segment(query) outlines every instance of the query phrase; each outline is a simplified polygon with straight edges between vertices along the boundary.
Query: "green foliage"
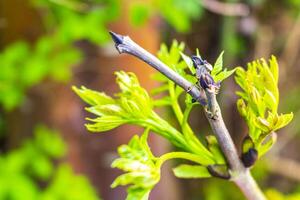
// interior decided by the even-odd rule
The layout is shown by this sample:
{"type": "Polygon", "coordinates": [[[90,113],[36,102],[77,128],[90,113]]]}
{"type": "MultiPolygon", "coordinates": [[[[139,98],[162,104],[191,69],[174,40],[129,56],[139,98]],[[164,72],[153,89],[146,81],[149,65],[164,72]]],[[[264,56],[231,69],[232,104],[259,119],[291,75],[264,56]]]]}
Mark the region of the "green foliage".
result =
{"type": "Polygon", "coordinates": [[[223,56],[224,50],[219,56],[216,61],[213,67],[213,71],[212,69],[211,75],[213,78],[215,82],[222,81],[230,76],[234,73],[236,69],[230,70],[228,72],[226,67],[222,72],[223,66],[223,56]]]}
{"type": "Polygon", "coordinates": [[[68,0],[64,1],[42,0],[32,0],[35,6],[47,13],[47,15],[45,19],[46,25],[49,29],[56,29],[56,33],[58,38],[66,43],[71,43],[78,40],[88,40],[93,43],[99,44],[103,44],[108,42],[109,36],[107,29],[108,23],[116,20],[119,15],[120,11],[120,0],[103,0],[81,1],[72,1],[68,0]]]}
{"type": "Polygon", "coordinates": [[[29,199],[33,200],[37,199],[44,200],[56,199],[69,200],[98,199],[95,192],[85,177],[76,175],[74,174],[69,165],[63,164],[56,166],[53,163],[53,159],[58,159],[65,155],[66,149],[64,142],[58,133],[49,130],[43,126],[37,126],[34,136],[34,139],[27,140],[20,148],[13,150],[8,153],[0,155],[0,199],[7,199],[14,200],[29,199]],[[39,186],[42,181],[46,186],[44,189],[39,186]]]}
{"type": "Polygon", "coordinates": [[[166,22],[176,29],[176,31],[182,32],[186,32],[190,30],[192,21],[200,18],[202,14],[203,10],[202,6],[198,0],[153,0],[146,2],[142,2],[140,1],[131,3],[130,8],[130,16],[131,22],[135,25],[141,25],[145,23],[148,18],[152,15],[157,14],[161,16],[166,22]]]}
{"type": "Polygon", "coordinates": [[[32,0],[33,4],[47,14],[43,16],[47,31],[45,35],[39,38],[36,43],[32,46],[25,42],[21,41],[10,45],[0,53],[0,64],[2,73],[0,75],[0,93],[1,91],[0,104],[8,111],[9,111],[21,105],[25,98],[27,90],[40,83],[47,78],[57,81],[64,82],[70,80],[71,76],[71,72],[70,68],[79,62],[81,58],[80,52],[73,46],[74,42],[80,40],[88,40],[94,43],[102,44],[108,41],[109,37],[106,27],[107,24],[117,18],[119,11],[119,0],[97,0],[90,2],[68,1],[32,0]]]}
{"type": "Polygon", "coordinates": [[[206,167],[198,165],[192,165],[182,164],[173,169],[173,171],[176,177],[183,178],[206,178],[211,177],[211,175],[208,171],[206,167]]]}
{"type": "Polygon", "coordinates": [[[115,160],[112,164],[112,168],[118,168],[128,173],[118,176],[112,184],[113,188],[120,185],[130,185],[127,191],[128,193],[127,200],[139,199],[143,200],[148,199],[149,194],[153,187],[156,185],[160,178],[160,166],[156,165],[157,158],[153,156],[147,143],[148,131],[144,131],[146,132],[140,137],[136,135],[132,137],[132,138],[128,145],[123,145],[118,148],[118,152],[121,157],[115,160]]]}
{"type": "Polygon", "coordinates": [[[256,149],[257,149],[260,156],[269,150],[275,141],[275,138],[273,132],[287,125],[293,119],[293,113],[287,114],[278,114],[279,95],[278,86],[278,65],[275,57],[273,55],[268,64],[264,59],[249,63],[247,71],[240,67],[236,71],[236,75],[235,79],[243,91],[236,92],[241,97],[237,102],[237,106],[240,113],[244,118],[249,128],[249,135],[253,142],[256,149]]]}
{"type": "Polygon", "coordinates": [[[80,57],[78,52],[71,47],[59,44],[55,39],[48,37],[43,37],[38,40],[35,46],[31,48],[26,42],[17,42],[7,47],[4,51],[0,53],[0,64],[1,68],[0,81],[0,90],[1,94],[0,99],[0,103],[6,110],[10,110],[21,104],[25,97],[26,91],[31,87],[41,82],[47,77],[49,77],[56,81],[64,81],[69,80],[70,76],[71,76],[70,67],[77,62],[80,57]],[[61,54],[57,49],[66,52],[61,54]]]}
{"type": "MultiPolygon", "coordinates": [[[[159,94],[159,99],[152,99],[145,89],[141,87],[136,76],[132,73],[127,73],[122,71],[114,73],[117,75],[116,81],[121,91],[112,97],[102,92],[97,92],[83,87],[79,88],[73,87],[73,90],[90,106],[85,110],[97,116],[96,118],[86,118],[90,123],[86,125],[87,129],[93,132],[104,132],[115,128],[124,124],[134,124],[146,128],[147,130],[141,137],[134,136],[128,145],[123,145],[118,149],[120,157],[113,162],[112,166],[121,169],[127,173],[118,177],[112,185],[114,187],[121,185],[129,185],[127,199],[147,199],[150,191],[160,179],[160,166],[167,160],[176,158],[192,161],[195,165],[180,165],[173,170],[176,177],[183,178],[203,178],[211,176],[206,166],[218,164],[226,166],[226,162],[215,137],[211,136],[207,137],[207,146],[201,143],[190,126],[188,120],[190,112],[195,104],[191,102],[191,97],[184,92],[184,90],[160,74],[155,74],[153,78],[160,82],[161,86],[152,91],[153,96],[159,94]],[[177,152],[170,152],[157,157],[153,156],[147,142],[148,129],[162,136],[183,151],[177,152]],[[180,129],[178,130],[154,111],[154,108],[159,106],[172,108],[180,129]],[[179,102],[180,95],[185,95],[185,105],[183,109],[179,102]]],[[[170,49],[163,44],[157,56],[173,70],[192,82],[196,82],[196,78],[186,72],[189,68],[185,61],[181,59],[181,53],[184,49],[184,44],[174,41],[170,49]]]]}

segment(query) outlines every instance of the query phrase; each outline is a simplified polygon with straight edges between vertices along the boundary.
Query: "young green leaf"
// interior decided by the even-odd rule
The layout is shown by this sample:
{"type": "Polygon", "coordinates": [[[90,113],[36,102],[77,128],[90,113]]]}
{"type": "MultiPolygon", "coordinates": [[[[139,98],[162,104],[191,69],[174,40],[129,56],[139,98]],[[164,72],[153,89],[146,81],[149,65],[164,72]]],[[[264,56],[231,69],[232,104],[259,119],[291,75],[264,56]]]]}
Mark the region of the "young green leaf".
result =
{"type": "Polygon", "coordinates": [[[275,140],[269,140],[269,142],[263,145],[261,143],[261,137],[265,137],[277,130],[287,125],[293,119],[293,114],[284,114],[279,115],[277,112],[279,103],[278,78],[278,65],[275,57],[273,55],[268,63],[263,59],[248,63],[248,69],[246,70],[242,69],[241,67],[237,68],[235,79],[241,88],[243,90],[236,93],[241,97],[237,102],[238,109],[248,125],[249,129],[249,135],[254,143],[254,146],[259,150],[259,156],[263,155],[271,147],[275,140]]]}
{"type": "Polygon", "coordinates": [[[224,51],[222,51],[216,61],[213,67],[213,70],[211,71],[211,75],[214,76],[218,74],[218,73],[222,71],[223,65],[223,57],[224,51]]]}
{"type": "Polygon", "coordinates": [[[211,177],[211,174],[210,174],[205,166],[196,165],[192,165],[182,164],[173,169],[173,171],[176,177],[181,178],[206,178],[211,177]]]}
{"type": "Polygon", "coordinates": [[[195,67],[194,69],[193,63],[190,57],[186,56],[185,54],[181,52],[182,53],[180,53],[182,58],[185,62],[188,68],[192,74],[195,74],[196,72],[195,67]]]}
{"type": "Polygon", "coordinates": [[[112,167],[120,169],[126,172],[126,173],[116,178],[111,187],[130,185],[127,191],[128,193],[127,199],[147,199],[150,192],[153,188],[158,182],[160,178],[160,171],[159,167],[155,163],[157,159],[153,156],[147,143],[148,130],[143,133],[144,134],[140,137],[136,135],[129,141],[128,145],[123,145],[118,148],[120,158],[118,158],[112,163],[112,167]]]}
{"type": "Polygon", "coordinates": [[[224,80],[230,76],[234,73],[236,69],[231,70],[227,71],[226,67],[222,72],[223,66],[223,57],[224,51],[222,51],[217,59],[211,72],[211,76],[212,76],[215,82],[220,82],[224,80]]]}

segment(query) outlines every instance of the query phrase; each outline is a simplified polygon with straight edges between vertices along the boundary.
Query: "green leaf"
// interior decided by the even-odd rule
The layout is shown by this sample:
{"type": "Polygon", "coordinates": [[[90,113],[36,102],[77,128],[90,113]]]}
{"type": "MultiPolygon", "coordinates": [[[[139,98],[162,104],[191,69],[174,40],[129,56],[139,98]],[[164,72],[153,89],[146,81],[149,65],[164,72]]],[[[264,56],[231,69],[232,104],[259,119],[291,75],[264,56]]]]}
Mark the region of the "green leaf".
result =
{"type": "Polygon", "coordinates": [[[149,188],[148,190],[144,189],[131,187],[127,189],[128,196],[127,194],[126,200],[148,200],[149,195],[151,191],[149,188]]]}
{"type": "Polygon", "coordinates": [[[88,104],[93,106],[98,105],[113,104],[115,103],[114,99],[102,92],[97,92],[93,90],[88,89],[83,86],[82,85],[80,89],[74,86],[72,86],[73,91],[79,96],[80,96],[82,100],[83,100],[88,104]]]}
{"type": "Polygon", "coordinates": [[[275,57],[273,55],[268,63],[263,59],[262,59],[248,63],[248,67],[246,71],[239,66],[236,71],[235,81],[238,83],[242,90],[236,93],[241,97],[237,103],[238,109],[241,115],[244,117],[249,128],[249,135],[255,144],[255,147],[262,148],[259,154],[264,154],[271,147],[275,140],[271,140],[262,147],[260,143],[262,137],[264,138],[268,136],[273,132],[287,125],[292,120],[293,116],[292,114],[278,115],[277,111],[279,103],[278,78],[278,65],[275,57]]]}
{"type": "Polygon", "coordinates": [[[275,125],[274,130],[277,130],[281,128],[286,126],[286,125],[290,123],[293,118],[293,113],[289,113],[291,114],[286,114],[280,115],[278,121],[275,125]]]}
{"type": "Polygon", "coordinates": [[[238,99],[237,102],[237,108],[241,116],[246,117],[247,115],[247,107],[244,100],[242,99],[238,99]]]}
{"type": "Polygon", "coordinates": [[[196,71],[193,65],[193,63],[190,57],[186,56],[185,54],[181,52],[182,53],[180,53],[182,58],[186,64],[191,73],[194,74],[196,73],[196,71]]]}
{"type": "Polygon", "coordinates": [[[256,122],[255,125],[264,132],[267,133],[269,133],[270,132],[272,128],[272,124],[270,124],[268,120],[264,119],[265,118],[258,117],[256,121],[254,122],[256,122]]]}
{"type": "Polygon", "coordinates": [[[196,49],[196,56],[201,57],[200,52],[200,51],[197,47],[196,49]]]}
{"type": "Polygon", "coordinates": [[[182,164],[173,169],[173,171],[176,177],[181,178],[206,178],[211,177],[211,176],[206,167],[198,165],[192,165],[182,164]]]}
{"type": "Polygon", "coordinates": [[[87,124],[85,125],[88,130],[92,132],[101,132],[108,131],[115,128],[128,122],[128,121],[119,117],[115,116],[103,116],[93,119],[88,118],[86,119],[90,121],[95,123],[91,124],[87,124]]]}
{"type": "Polygon", "coordinates": [[[224,51],[222,51],[217,59],[215,63],[212,72],[211,70],[211,75],[214,76],[218,74],[218,73],[222,71],[223,65],[223,57],[224,51]]]}
{"type": "Polygon", "coordinates": [[[279,77],[278,72],[278,63],[276,57],[273,55],[272,54],[270,61],[269,59],[270,65],[270,69],[272,73],[276,83],[278,83],[278,75],[279,77]]]}
{"type": "Polygon", "coordinates": [[[217,59],[211,72],[211,74],[215,82],[220,82],[224,80],[233,74],[237,68],[236,68],[232,70],[227,71],[226,67],[222,72],[223,64],[223,57],[224,51],[222,51],[217,59]]]}
{"type": "Polygon", "coordinates": [[[118,148],[120,158],[118,158],[112,163],[112,167],[120,169],[126,172],[115,179],[111,186],[113,188],[119,186],[130,185],[127,191],[128,193],[127,199],[147,199],[149,194],[152,189],[158,182],[160,178],[160,171],[159,166],[156,165],[156,159],[151,152],[149,147],[147,143],[148,131],[147,129],[141,137],[136,135],[131,139],[128,145],[123,145],[118,148]]]}
{"type": "Polygon", "coordinates": [[[277,134],[274,132],[270,133],[272,134],[268,134],[262,139],[260,144],[256,146],[258,147],[257,148],[259,156],[260,157],[265,154],[265,153],[269,151],[269,150],[276,141],[277,139],[277,134]]]}
{"type": "Polygon", "coordinates": [[[220,81],[220,82],[226,79],[234,73],[236,69],[230,70],[228,72],[226,68],[225,70],[221,72],[213,77],[216,82],[220,81]]]}
{"type": "Polygon", "coordinates": [[[265,94],[263,97],[263,100],[268,108],[274,113],[275,112],[277,112],[278,104],[278,103],[275,96],[274,96],[272,92],[266,89],[265,94]]]}

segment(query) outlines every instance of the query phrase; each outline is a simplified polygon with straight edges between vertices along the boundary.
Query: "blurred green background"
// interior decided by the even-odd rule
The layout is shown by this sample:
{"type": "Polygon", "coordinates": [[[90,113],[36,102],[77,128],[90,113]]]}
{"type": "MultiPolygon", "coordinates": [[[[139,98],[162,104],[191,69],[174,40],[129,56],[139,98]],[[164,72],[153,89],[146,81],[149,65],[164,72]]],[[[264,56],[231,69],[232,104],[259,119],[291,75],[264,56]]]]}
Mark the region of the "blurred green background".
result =
{"type": "MultiPolygon", "coordinates": [[[[203,57],[213,63],[221,51],[225,51],[225,67],[245,66],[247,62],[264,57],[277,56],[280,66],[281,112],[294,112],[295,118],[288,127],[280,131],[277,144],[254,168],[253,172],[260,185],[270,199],[275,200],[289,199],[293,200],[300,199],[300,157],[299,153],[300,137],[300,78],[300,1],[296,0],[154,0],[0,0],[0,200],[41,200],[92,200],[96,199],[117,200],[126,198],[124,188],[111,189],[110,184],[120,172],[110,168],[111,161],[117,156],[116,149],[120,144],[126,143],[133,134],[140,132],[136,127],[124,126],[105,134],[93,134],[86,131],[84,126],[86,113],[80,100],[71,90],[72,85],[82,85],[111,94],[117,90],[114,80],[113,72],[117,70],[133,71],[137,74],[143,86],[149,90],[158,85],[148,76],[155,71],[133,57],[118,54],[108,34],[109,29],[128,36],[155,55],[161,43],[171,44],[173,39],[186,43],[187,54],[194,54],[197,47],[203,57]]],[[[243,199],[242,195],[232,183],[216,179],[202,180],[179,180],[174,177],[170,169],[173,163],[168,163],[163,169],[162,179],[151,194],[149,199],[191,200],[195,199],[216,200],[236,200],[243,199]]],[[[246,126],[236,110],[235,102],[237,98],[235,92],[238,88],[232,78],[224,82],[219,99],[226,122],[237,146],[241,146],[241,141],[247,132],[246,126]]],[[[196,108],[190,122],[200,135],[210,132],[209,128],[200,108],[196,108]]],[[[158,155],[172,148],[163,138],[151,136],[150,145],[154,152],[158,155]]],[[[172,112],[164,111],[172,120],[172,112]]]]}

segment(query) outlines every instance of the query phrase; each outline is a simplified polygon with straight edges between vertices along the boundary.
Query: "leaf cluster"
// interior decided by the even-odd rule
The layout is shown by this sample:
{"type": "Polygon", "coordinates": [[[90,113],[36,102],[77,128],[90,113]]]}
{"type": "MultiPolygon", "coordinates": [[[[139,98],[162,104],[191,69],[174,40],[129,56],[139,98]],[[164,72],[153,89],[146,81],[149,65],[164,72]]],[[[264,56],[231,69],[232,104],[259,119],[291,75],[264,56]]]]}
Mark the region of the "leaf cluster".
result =
{"type": "Polygon", "coordinates": [[[128,189],[128,194],[127,199],[139,199],[144,200],[148,199],[149,194],[153,187],[157,184],[160,179],[160,166],[157,165],[157,159],[152,153],[147,143],[148,131],[147,129],[140,138],[138,135],[133,136],[128,145],[122,145],[118,148],[118,152],[120,157],[113,161],[112,166],[113,168],[117,168],[128,172],[116,178],[112,185],[113,188],[117,186],[122,186],[131,184],[128,189]]]}
{"type": "Polygon", "coordinates": [[[109,35],[107,29],[107,24],[112,21],[116,20],[120,13],[120,0],[103,0],[81,1],[62,1],[40,0],[32,0],[33,5],[47,14],[44,19],[45,24],[47,28],[51,30],[55,29],[58,38],[66,43],[71,43],[78,40],[87,40],[93,43],[100,44],[106,43],[109,39],[109,35]]]}
{"type": "MultiPolygon", "coordinates": [[[[247,146],[256,149],[260,156],[267,152],[271,147],[275,141],[275,139],[273,132],[287,125],[293,119],[293,113],[287,114],[278,114],[279,95],[278,86],[278,64],[275,57],[273,55],[268,64],[264,59],[258,60],[248,64],[247,71],[240,67],[236,71],[235,79],[239,86],[241,87],[242,91],[238,91],[237,94],[240,98],[237,102],[237,106],[238,110],[245,120],[249,129],[249,135],[251,139],[251,144],[248,142],[247,146]]],[[[250,148],[245,148],[244,151],[246,151],[250,148]]]]}
{"type": "Polygon", "coordinates": [[[68,81],[71,75],[70,67],[79,61],[80,55],[78,51],[70,46],[62,44],[54,38],[44,36],[40,38],[34,46],[33,48],[27,43],[21,41],[12,44],[5,49],[0,54],[0,64],[1,68],[0,81],[0,91],[2,95],[0,97],[0,103],[6,110],[10,110],[21,104],[25,97],[25,94],[28,89],[44,80],[47,76],[53,80],[63,82],[68,81]]]}

